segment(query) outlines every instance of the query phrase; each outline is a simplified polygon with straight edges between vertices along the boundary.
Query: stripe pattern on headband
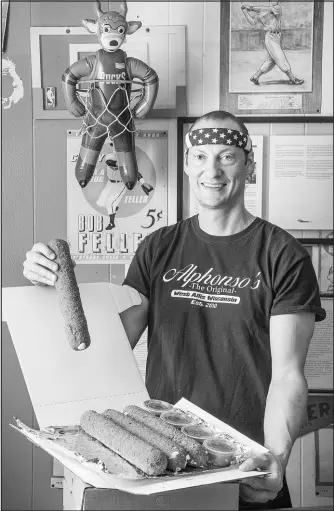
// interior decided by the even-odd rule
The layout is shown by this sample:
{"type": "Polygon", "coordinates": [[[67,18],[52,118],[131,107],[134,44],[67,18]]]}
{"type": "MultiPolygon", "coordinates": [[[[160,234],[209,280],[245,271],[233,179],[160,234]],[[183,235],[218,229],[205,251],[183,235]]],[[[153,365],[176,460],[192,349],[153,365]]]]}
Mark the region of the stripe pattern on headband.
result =
{"type": "Polygon", "coordinates": [[[188,149],[193,146],[198,146],[210,144],[215,144],[232,145],[243,149],[249,152],[252,147],[252,143],[250,137],[246,134],[236,130],[225,128],[204,128],[202,129],[196,129],[188,132],[185,138],[186,146],[188,149]]]}

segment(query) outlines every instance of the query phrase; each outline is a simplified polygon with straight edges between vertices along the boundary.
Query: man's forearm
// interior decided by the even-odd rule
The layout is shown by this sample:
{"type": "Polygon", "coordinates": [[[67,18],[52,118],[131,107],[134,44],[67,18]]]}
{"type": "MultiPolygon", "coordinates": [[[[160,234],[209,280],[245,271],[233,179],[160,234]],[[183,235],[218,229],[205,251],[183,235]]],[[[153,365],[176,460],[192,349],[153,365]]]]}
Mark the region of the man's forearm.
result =
{"type": "Polygon", "coordinates": [[[255,13],[268,12],[272,12],[272,8],[267,6],[262,5],[256,6],[251,5],[250,7],[249,5],[249,10],[255,12],[255,13]]]}
{"type": "Polygon", "coordinates": [[[265,446],[274,454],[279,458],[285,471],[293,444],[299,435],[301,427],[305,417],[307,402],[308,390],[306,380],[303,375],[298,375],[291,378],[287,377],[283,380],[276,381],[272,381],[267,398],[264,420],[264,430],[265,446]]]}

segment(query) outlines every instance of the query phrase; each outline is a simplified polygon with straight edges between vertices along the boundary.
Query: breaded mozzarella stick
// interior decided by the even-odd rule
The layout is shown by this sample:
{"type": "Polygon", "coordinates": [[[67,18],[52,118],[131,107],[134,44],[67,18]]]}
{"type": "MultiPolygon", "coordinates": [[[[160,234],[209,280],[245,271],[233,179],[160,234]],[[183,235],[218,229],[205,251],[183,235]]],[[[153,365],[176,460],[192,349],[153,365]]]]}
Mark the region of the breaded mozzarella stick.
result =
{"type": "Polygon", "coordinates": [[[83,414],[80,420],[80,424],[83,430],[91,436],[97,439],[107,447],[141,470],[147,475],[156,476],[161,474],[166,470],[167,464],[167,458],[165,454],[156,448],[124,429],[107,417],[92,410],[89,410],[83,414]]]}
{"type": "Polygon", "coordinates": [[[124,414],[136,419],[159,433],[171,439],[175,443],[183,448],[190,457],[189,464],[199,467],[207,466],[207,453],[202,445],[186,435],[173,426],[165,423],[159,418],[137,406],[133,405],[128,405],[123,411],[124,414]]]}
{"type": "Polygon", "coordinates": [[[77,283],[69,248],[67,242],[61,239],[53,239],[47,244],[56,255],[55,262],[59,264],[59,269],[57,273],[57,279],[55,283],[55,287],[59,306],[65,323],[65,330],[70,345],[73,350],[83,350],[87,348],[91,342],[86,319],[82,305],[79,289],[77,283]]]}
{"type": "Polygon", "coordinates": [[[113,420],[117,424],[153,446],[161,450],[167,456],[168,460],[167,468],[174,472],[179,471],[185,467],[187,462],[186,455],[184,449],[172,442],[170,439],[159,434],[155,431],[142,423],[133,418],[129,417],[118,411],[112,409],[108,409],[103,412],[103,415],[113,420]]]}

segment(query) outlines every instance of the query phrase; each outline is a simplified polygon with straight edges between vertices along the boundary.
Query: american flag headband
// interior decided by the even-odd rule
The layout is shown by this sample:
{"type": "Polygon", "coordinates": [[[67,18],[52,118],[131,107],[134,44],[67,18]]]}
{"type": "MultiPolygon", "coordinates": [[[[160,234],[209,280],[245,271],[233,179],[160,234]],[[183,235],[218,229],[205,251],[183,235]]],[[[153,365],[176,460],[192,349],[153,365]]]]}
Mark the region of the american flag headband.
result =
{"type": "Polygon", "coordinates": [[[198,146],[210,144],[215,144],[232,145],[244,149],[246,152],[250,152],[252,148],[252,143],[251,139],[248,135],[237,130],[222,128],[206,128],[202,129],[196,129],[187,133],[185,137],[185,144],[187,149],[193,146],[198,146]]]}

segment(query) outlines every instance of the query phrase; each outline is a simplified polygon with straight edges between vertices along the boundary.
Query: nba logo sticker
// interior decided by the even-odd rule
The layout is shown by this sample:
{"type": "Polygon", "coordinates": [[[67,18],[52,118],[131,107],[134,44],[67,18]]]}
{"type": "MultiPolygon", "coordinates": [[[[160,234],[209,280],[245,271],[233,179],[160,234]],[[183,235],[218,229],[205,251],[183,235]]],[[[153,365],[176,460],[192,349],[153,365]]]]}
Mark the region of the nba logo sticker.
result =
{"type": "Polygon", "coordinates": [[[51,87],[50,85],[50,87],[46,87],[45,92],[45,104],[46,108],[55,108],[56,104],[55,87],[51,87]]]}

